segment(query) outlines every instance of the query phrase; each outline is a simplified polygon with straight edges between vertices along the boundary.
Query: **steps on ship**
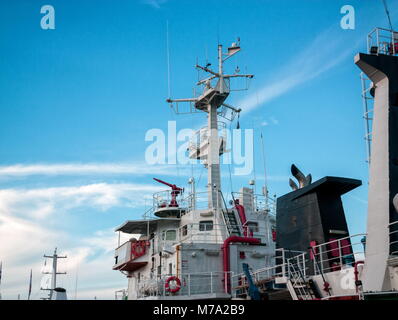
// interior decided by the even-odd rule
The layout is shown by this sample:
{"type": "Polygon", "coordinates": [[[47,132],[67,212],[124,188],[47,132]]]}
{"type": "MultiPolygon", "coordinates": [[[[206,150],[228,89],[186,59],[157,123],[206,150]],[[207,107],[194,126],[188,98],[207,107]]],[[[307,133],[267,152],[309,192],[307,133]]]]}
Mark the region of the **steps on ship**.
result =
{"type": "Polygon", "coordinates": [[[225,221],[229,234],[232,235],[241,236],[241,232],[236,215],[236,211],[233,209],[226,209],[228,210],[223,210],[223,213],[225,221]]]}

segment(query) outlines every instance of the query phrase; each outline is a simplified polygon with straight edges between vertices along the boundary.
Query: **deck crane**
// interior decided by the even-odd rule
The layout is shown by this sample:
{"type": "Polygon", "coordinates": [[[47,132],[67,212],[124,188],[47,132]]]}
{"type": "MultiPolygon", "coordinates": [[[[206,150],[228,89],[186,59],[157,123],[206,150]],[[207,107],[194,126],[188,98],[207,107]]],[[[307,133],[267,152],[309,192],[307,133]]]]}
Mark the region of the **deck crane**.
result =
{"type": "Polygon", "coordinates": [[[174,184],[171,184],[159,179],[155,178],[153,178],[154,180],[158,182],[166,185],[170,187],[171,189],[171,200],[169,206],[170,207],[178,207],[178,204],[176,199],[178,195],[182,193],[185,190],[182,188],[178,187],[174,184]]]}

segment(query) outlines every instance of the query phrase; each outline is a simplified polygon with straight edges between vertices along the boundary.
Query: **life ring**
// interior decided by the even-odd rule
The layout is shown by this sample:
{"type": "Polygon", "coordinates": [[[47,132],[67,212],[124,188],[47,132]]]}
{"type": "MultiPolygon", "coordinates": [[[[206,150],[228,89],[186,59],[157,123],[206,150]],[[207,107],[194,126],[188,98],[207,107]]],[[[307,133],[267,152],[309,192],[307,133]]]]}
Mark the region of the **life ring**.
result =
{"type": "Polygon", "coordinates": [[[171,293],[175,293],[179,291],[181,287],[181,282],[179,278],[175,276],[171,276],[166,280],[165,285],[165,290],[171,293]],[[171,288],[170,283],[170,282],[174,282],[175,283],[171,288]]]}
{"type": "Polygon", "coordinates": [[[132,249],[132,253],[136,259],[137,258],[140,257],[144,255],[146,251],[146,241],[138,241],[134,243],[133,242],[132,249]]]}

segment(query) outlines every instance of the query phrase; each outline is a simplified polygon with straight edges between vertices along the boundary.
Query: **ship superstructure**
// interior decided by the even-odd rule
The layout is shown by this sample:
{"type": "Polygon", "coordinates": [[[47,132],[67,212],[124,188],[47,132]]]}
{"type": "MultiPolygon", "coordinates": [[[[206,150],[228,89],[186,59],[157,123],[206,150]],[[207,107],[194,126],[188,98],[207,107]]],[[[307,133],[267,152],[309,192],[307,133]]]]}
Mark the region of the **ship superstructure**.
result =
{"type": "MultiPolygon", "coordinates": [[[[202,194],[195,191],[195,180],[190,178],[191,192],[185,197],[182,187],[156,179],[172,188],[165,193],[154,195],[154,205],[142,220],[128,221],[116,230],[141,236],[137,239],[133,239],[119,246],[116,250],[114,269],[124,272],[129,279],[128,297],[132,299],[282,299],[305,300],[341,300],[398,299],[398,144],[396,140],[398,121],[398,32],[391,29],[375,28],[368,36],[367,52],[357,54],[355,62],[361,70],[366,126],[366,138],[370,173],[369,180],[368,223],[366,233],[350,236],[340,196],[362,185],[361,180],[327,176],[313,183],[311,175],[305,175],[293,164],[290,171],[298,182],[288,179],[292,191],[278,198],[276,204],[269,198],[266,189],[263,195],[256,195],[251,188],[243,188],[237,193],[232,193],[231,203],[227,203],[220,181],[220,157],[225,151],[225,137],[219,134],[219,107],[227,108],[233,116],[241,110],[224,103],[230,92],[229,81],[232,77],[253,77],[249,75],[224,75],[222,66],[224,55],[219,45],[219,71],[215,72],[206,67],[196,66],[212,75],[197,83],[204,86],[203,93],[196,98],[175,100],[167,99],[171,103],[190,102],[194,108],[208,113],[208,126],[201,130],[199,142],[190,144],[190,156],[203,161],[208,171],[207,191],[202,194]]],[[[226,59],[240,50],[236,42],[225,55],[226,59]]]]}
{"type": "Polygon", "coordinates": [[[251,79],[254,75],[242,74],[237,70],[232,74],[225,74],[223,66],[225,61],[240,51],[239,41],[232,44],[224,54],[222,45],[218,45],[218,71],[213,71],[208,63],[205,67],[196,64],[196,68],[210,75],[206,78],[198,81],[197,85],[204,87],[202,93],[195,97],[187,99],[166,99],[172,104],[188,103],[194,111],[207,114],[207,126],[199,130],[193,138],[189,148],[189,158],[200,160],[207,169],[207,191],[196,192],[194,177],[189,178],[190,192],[186,193],[183,188],[156,178],[157,182],[167,185],[170,189],[153,195],[153,206],[146,212],[141,220],[129,220],[119,227],[115,231],[131,234],[132,238],[124,243],[119,243],[115,253],[115,264],[113,268],[125,274],[128,279],[128,299],[229,299],[233,297],[232,276],[243,272],[243,262],[253,270],[275,265],[275,245],[274,230],[275,226],[274,199],[270,199],[265,187],[263,194],[255,194],[253,188],[243,186],[238,192],[224,193],[221,187],[220,158],[226,151],[226,135],[222,133],[225,126],[220,118],[231,120],[242,110],[225,103],[231,91],[231,78],[251,79]]]}

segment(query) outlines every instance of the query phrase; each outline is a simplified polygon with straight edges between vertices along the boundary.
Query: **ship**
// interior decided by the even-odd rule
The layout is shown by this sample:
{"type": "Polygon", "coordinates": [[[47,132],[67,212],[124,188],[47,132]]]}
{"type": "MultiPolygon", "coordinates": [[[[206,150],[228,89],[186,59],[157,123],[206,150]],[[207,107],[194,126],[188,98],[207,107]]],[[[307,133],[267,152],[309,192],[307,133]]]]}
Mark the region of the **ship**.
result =
{"type": "Polygon", "coordinates": [[[292,190],[276,199],[269,197],[267,187],[263,188],[262,194],[255,194],[254,188],[242,186],[239,191],[226,194],[221,186],[220,158],[226,151],[226,138],[222,134],[219,119],[228,112],[234,116],[242,110],[225,103],[231,92],[230,82],[232,78],[252,79],[252,74],[224,74],[223,62],[241,50],[239,41],[232,44],[224,54],[222,45],[218,45],[218,70],[214,71],[207,66],[195,66],[210,75],[197,83],[204,88],[202,93],[190,99],[167,99],[168,104],[189,103],[193,110],[207,114],[207,126],[199,131],[189,147],[189,157],[202,161],[207,170],[207,189],[203,193],[195,191],[195,178],[189,177],[190,191],[187,195],[183,187],[155,178],[157,182],[167,185],[169,189],[153,195],[153,205],[140,220],[129,220],[116,228],[116,232],[139,236],[117,245],[113,269],[122,272],[127,278],[127,298],[133,300],[233,299],[272,300],[357,300],[398,299],[398,140],[396,133],[398,129],[398,31],[377,27],[368,34],[366,52],[356,54],[354,61],[361,71],[362,87],[369,151],[369,188],[366,232],[353,235],[349,233],[341,196],[362,185],[362,181],[353,178],[328,176],[313,182],[311,174],[304,174],[295,164],[291,166],[292,177],[287,183],[292,190]]]}

